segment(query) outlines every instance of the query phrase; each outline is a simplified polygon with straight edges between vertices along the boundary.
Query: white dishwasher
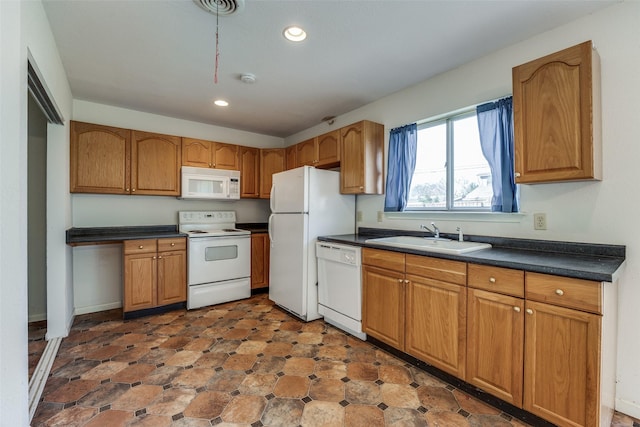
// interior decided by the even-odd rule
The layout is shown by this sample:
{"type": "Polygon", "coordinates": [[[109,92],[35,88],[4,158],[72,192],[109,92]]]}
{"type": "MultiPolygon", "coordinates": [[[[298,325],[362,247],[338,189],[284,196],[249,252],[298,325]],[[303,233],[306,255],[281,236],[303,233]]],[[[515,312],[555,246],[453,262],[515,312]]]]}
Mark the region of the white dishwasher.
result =
{"type": "Polygon", "coordinates": [[[318,310],[327,322],[365,341],[367,335],[362,332],[362,308],[361,261],[361,247],[344,245],[327,242],[316,242],[316,253],[318,266],[318,299],[319,305],[318,310]]]}

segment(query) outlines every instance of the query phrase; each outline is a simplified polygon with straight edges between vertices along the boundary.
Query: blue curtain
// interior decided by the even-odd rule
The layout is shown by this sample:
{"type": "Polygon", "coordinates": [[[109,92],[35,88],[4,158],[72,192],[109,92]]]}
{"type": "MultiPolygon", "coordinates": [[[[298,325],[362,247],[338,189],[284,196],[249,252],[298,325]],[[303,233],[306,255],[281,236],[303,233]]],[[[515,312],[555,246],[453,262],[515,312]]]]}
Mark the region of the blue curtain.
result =
{"type": "Polygon", "coordinates": [[[491,210],[501,212],[519,212],[518,189],[515,183],[514,162],[514,141],[512,96],[497,101],[477,106],[477,118],[482,151],[490,166],[492,177],[493,195],[491,205],[491,210]]]}
{"type": "Polygon", "coordinates": [[[405,209],[409,195],[410,186],[416,164],[417,142],[417,126],[415,123],[392,129],[390,133],[388,156],[388,167],[385,196],[385,206],[384,210],[390,212],[399,212],[405,209]]]}

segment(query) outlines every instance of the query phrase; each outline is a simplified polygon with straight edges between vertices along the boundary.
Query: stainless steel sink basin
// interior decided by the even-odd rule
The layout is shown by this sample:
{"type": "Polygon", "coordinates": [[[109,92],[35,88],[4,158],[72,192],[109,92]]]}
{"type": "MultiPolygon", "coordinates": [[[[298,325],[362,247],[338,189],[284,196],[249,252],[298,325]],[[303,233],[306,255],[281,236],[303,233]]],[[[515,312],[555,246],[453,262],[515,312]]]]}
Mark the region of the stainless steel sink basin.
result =
{"type": "Polygon", "coordinates": [[[427,238],[416,236],[394,236],[392,237],[375,238],[365,240],[365,243],[369,243],[388,246],[419,250],[430,252],[453,254],[462,254],[484,249],[491,248],[491,244],[466,241],[462,242],[446,239],[441,239],[427,238]]]}

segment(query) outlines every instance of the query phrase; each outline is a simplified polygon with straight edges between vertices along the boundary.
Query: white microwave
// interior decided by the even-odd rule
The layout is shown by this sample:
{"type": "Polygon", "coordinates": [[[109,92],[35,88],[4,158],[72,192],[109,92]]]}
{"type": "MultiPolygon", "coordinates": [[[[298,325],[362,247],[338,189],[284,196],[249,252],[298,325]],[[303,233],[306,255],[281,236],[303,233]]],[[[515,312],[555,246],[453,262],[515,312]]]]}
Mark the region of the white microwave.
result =
{"type": "Polygon", "coordinates": [[[237,200],[240,198],[240,171],[182,166],[181,199],[206,199],[237,200]]]}

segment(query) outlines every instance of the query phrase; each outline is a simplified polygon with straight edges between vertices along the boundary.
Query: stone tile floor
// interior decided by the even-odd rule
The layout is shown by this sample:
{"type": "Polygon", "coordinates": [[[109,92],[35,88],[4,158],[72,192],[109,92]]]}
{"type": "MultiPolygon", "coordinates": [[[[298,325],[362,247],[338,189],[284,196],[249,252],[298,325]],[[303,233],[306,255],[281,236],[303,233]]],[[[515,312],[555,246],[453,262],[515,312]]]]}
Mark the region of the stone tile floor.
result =
{"type": "MultiPolygon", "coordinates": [[[[301,322],[275,307],[263,293],[246,300],[190,311],[180,310],[123,322],[120,310],[77,316],[69,336],[63,340],[32,422],[32,426],[232,426],[442,426],[522,426],[526,425],[366,342],[361,341],[321,321],[301,322]]],[[[639,427],[638,421],[617,413],[614,427],[639,427]]]]}

